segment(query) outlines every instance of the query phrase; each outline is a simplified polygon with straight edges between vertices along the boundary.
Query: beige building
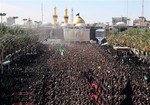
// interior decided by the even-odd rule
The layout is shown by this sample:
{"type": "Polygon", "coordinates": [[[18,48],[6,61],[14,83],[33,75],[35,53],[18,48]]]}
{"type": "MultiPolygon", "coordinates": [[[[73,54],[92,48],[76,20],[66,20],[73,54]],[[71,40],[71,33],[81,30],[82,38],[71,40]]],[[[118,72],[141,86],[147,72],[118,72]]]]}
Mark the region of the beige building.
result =
{"type": "Polygon", "coordinates": [[[147,21],[145,17],[139,17],[139,19],[137,19],[133,20],[133,26],[144,27],[149,27],[150,25],[150,21],[147,21]]]}

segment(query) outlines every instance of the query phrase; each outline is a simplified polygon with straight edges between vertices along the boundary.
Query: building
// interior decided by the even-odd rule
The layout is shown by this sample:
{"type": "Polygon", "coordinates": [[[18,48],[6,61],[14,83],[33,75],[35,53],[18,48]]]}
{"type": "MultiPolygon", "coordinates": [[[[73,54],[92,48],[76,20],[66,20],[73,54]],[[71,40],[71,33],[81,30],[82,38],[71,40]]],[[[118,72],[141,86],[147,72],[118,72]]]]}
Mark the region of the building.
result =
{"type": "Polygon", "coordinates": [[[133,26],[142,27],[149,27],[150,25],[150,21],[147,21],[145,17],[140,17],[137,19],[133,20],[133,26]]]}
{"type": "Polygon", "coordinates": [[[128,19],[126,18],[128,17],[113,17],[112,20],[112,25],[116,25],[116,23],[121,22],[123,22],[127,24],[128,19]]]}
{"type": "Polygon", "coordinates": [[[71,27],[69,28],[64,28],[63,33],[64,31],[64,40],[66,41],[68,41],[71,42],[69,41],[73,42],[71,41],[76,42],[86,42],[90,41],[90,29],[88,29],[86,28],[86,24],[84,20],[85,19],[83,19],[79,16],[79,12],[76,16],[75,20],[73,21],[73,25],[71,29],[71,27]]]}
{"type": "Polygon", "coordinates": [[[11,25],[15,24],[15,19],[12,17],[8,17],[7,20],[7,25],[11,25]]]}

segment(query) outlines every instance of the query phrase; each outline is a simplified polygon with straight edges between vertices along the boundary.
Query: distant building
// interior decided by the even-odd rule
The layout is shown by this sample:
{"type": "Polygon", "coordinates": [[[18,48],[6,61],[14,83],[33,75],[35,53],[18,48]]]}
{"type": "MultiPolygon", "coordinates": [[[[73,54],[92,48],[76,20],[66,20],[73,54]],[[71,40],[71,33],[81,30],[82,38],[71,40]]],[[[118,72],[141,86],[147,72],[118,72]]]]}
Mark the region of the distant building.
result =
{"type": "Polygon", "coordinates": [[[116,25],[116,23],[121,22],[123,22],[127,24],[127,17],[113,17],[112,20],[112,25],[116,25]]]}
{"type": "Polygon", "coordinates": [[[142,27],[149,27],[150,25],[150,21],[147,21],[145,17],[139,17],[139,19],[137,19],[133,20],[133,26],[142,27]]]}
{"type": "Polygon", "coordinates": [[[7,20],[7,25],[11,25],[15,24],[15,19],[12,17],[8,17],[7,20]]]}

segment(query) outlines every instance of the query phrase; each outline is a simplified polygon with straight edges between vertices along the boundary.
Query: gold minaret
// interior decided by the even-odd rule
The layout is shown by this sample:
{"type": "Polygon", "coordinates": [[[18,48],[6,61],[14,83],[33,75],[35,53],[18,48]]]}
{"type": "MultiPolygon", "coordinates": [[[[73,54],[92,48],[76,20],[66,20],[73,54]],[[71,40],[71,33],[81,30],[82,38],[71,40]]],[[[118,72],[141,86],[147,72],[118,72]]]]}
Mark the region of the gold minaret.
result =
{"type": "Polygon", "coordinates": [[[64,24],[68,24],[68,9],[66,7],[64,15],[64,24]]]}
{"type": "Polygon", "coordinates": [[[53,16],[53,22],[55,26],[57,23],[57,19],[58,17],[56,13],[56,7],[54,7],[53,16]]]}

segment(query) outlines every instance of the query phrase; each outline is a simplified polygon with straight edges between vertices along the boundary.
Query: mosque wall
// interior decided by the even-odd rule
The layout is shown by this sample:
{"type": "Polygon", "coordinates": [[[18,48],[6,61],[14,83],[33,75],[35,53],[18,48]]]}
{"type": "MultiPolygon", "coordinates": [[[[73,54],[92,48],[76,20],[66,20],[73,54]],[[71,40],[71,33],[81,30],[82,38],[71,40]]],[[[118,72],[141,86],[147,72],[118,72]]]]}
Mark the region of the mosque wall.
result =
{"type": "Polygon", "coordinates": [[[90,41],[90,30],[88,29],[64,29],[64,40],[67,41],[90,41]]]}

